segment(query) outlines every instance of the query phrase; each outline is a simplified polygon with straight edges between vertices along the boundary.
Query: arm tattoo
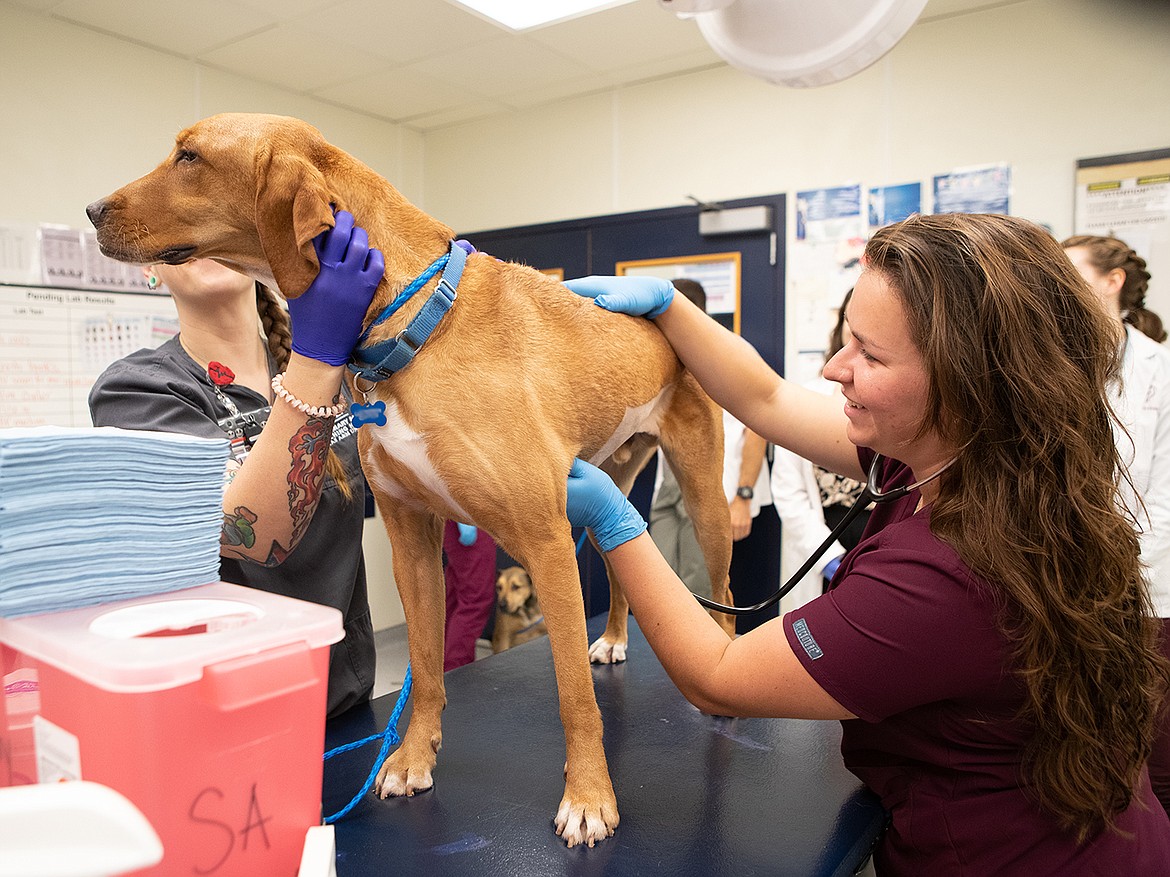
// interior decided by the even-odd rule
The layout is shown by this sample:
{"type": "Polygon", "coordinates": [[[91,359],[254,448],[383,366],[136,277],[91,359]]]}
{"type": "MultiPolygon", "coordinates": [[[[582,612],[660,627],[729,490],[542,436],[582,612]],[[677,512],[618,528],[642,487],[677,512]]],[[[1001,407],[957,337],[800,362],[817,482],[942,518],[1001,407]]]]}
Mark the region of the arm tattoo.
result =
{"type": "Polygon", "coordinates": [[[292,467],[288,475],[288,494],[290,512],[293,523],[292,545],[296,545],[309,523],[319,498],[324,478],[326,457],[329,452],[332,428],[332,420],[310,417],[302,428],[293,435],[289,443],[289,450],[292,457],[292,467]]]}
{"type": "Polygon", "coordinates": [[[221,546],[230,547],[241,546],[246,549],[252,548],[255,543],[255,536],[254,525],[258,519],[257,515],[245,507],[237,506],[231,514],[224,514],[221,532],[221,546]]]}
{"type": "Polygon", "coordinates": [[[259,563],[266,567],[275,567],[284,561],[289,552],[277,542],[273,542],[268,555],[263,561],[258,561],[247,553],[246,549],[251,549],[255,546],[256,538],[254,526],[259,517],[244,506],[237,506],[231,514],[224,514],[221,535],[221,547],[232,549],[231,554],[241,559],[259,563]]]}

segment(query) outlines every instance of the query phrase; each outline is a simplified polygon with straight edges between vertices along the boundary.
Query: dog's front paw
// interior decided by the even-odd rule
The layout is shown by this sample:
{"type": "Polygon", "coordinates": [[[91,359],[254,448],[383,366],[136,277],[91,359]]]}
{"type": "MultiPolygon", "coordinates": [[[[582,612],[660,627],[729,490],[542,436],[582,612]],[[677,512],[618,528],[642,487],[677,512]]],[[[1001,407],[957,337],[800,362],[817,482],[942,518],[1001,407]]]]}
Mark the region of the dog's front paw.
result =
{"type": "Polygon", "coordinates": [[[380,798],[408,796],[433,788],[432,764],[408,764],[405,757],[399,758],[403,750],[399,750],[386,759],[377,776],[374,788],[380,798]]]}
{"type": "Polygon", "coordinates": [[[589,657],[591,663],[605,664],[614,663],[620,663],[626,661],[627,640],[614,640],[603,635],[590,646],[589,657]]]}
{"type": "Polygon", "coordinates": [[[611,795],[607,801],[589,803],[572,800],[567,793],[561,803],[555,818],[556,834],[564,839],[568,847],[583,843],[592,848],[596,842],[612,836],[619,820],[615,798],[611,795]]]}

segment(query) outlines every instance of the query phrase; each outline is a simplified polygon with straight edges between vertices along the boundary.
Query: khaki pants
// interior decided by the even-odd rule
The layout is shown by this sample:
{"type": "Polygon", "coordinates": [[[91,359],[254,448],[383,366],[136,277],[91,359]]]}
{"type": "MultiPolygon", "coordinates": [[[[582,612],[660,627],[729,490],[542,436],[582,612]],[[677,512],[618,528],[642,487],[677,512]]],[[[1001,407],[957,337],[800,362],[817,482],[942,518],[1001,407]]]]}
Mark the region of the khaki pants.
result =
{"type": "Polygon", "coordinates": [[[678,484],[669,467],[663,462],[664,476],[661,486],[651,508],[649,530],[651,537],[671,567],[693,593],[709,598],[712,594],[711,584],[702,552],[695,537],[693,524],[684,506],[678,484]]]}

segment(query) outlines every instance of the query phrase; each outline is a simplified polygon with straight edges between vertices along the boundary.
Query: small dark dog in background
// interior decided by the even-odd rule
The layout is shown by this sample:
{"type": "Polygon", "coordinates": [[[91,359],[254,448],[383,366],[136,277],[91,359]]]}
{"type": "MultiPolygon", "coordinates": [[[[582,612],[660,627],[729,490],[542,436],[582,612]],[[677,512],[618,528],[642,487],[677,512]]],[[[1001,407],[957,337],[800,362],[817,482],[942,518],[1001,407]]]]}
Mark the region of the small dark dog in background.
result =
{"type": "Polygon", "coordinates": [[[492,640],[493,653],[497,653],[546,634],[547,630],[536,593],[529,574],[520,566],[513,566],[500,571],[496,584],[496,612],[492,640]]]}

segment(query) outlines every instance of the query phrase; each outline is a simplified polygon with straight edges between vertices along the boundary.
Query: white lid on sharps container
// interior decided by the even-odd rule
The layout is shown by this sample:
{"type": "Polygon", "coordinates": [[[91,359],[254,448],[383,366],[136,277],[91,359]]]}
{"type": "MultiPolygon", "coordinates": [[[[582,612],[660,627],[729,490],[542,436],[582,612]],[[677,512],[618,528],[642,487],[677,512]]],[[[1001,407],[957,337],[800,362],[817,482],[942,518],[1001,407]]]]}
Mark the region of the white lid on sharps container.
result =
{"type": "Polygon", "coordinates": [[[223,582],[108,604],[15,619],[0,618],[0,641],[29,656],[52,665],[103,690],[122,692],[150,691],[177,687],[201,679],[207,666],[299,642],[314,650],[339,641],[344,635],[342,616],[338,609],[223,582]]]}

